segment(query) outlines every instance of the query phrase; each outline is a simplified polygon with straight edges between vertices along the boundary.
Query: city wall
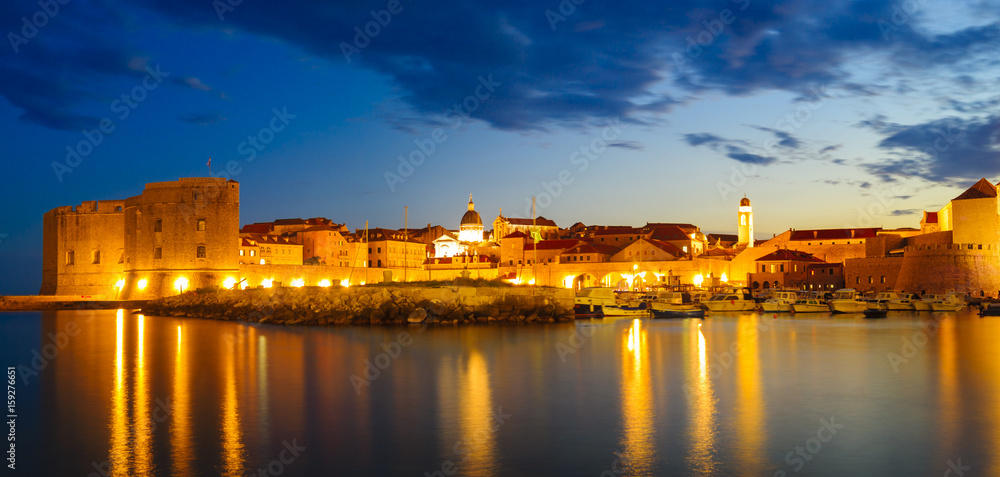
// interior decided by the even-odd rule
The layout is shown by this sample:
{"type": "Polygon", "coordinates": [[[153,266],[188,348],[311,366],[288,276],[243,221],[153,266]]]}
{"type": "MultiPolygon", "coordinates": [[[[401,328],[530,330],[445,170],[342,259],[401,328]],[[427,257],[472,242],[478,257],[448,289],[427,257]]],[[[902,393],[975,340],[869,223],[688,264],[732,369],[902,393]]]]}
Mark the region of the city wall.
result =
{"type": "Polygon", "coordinates": [[[226,290],[215,293],[191,293],[163,298],[143,306],[143,313],[160,316],[181,316],[266,323],[319,325],[338,324],[402,324],[410,322],[449,323],[481,323],[502,322],[531,323],[573,319],[574,294],[572,290],[557,288],[502,286],[369,286],[360,287],[278,287],[262,289],[226,290]]]}

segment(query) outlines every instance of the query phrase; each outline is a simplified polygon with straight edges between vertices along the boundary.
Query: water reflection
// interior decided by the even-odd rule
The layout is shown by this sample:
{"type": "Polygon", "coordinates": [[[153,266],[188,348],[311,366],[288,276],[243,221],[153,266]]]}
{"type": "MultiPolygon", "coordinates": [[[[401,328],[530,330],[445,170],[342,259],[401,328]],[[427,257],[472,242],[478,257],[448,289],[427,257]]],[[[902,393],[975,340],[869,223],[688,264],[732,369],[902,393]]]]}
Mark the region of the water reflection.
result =
{"type": "Polygon", "coordinates": [[[497,422],[494,418],[494,412],[497,408],[493,398],[493,391],[487,362],[479,351],[473,349],[466,360],[459,359],[442,359],[439,368],[438,391],[440,396],[442,427],[445,431],[441,444],[448,454],[453,455],[458,471],[464,475],[495,475],[496,465],[496,440],[497,422]]]}
{"type": "Polygon", "coordinates": [[[244,448],[237,394],[236,365],[238,357],[240,362],[244,364],[242,349],[240,345],[242,334],[237,334],[236,339],[231,335],[225,335],[223,339],[222,354],[224,380],[222,406],[222,475],[230,477],[237,477],[243,474],[244,467],[244,448]]]}
{"type": "Polygon", "coordinates": [[[758,337],[759,317],[755,314],[745,317],[738,323],[737,344],[738,355],[735,359],[738,383],[738,406],[736,412],[736,425],[739,435],[741,452],[740,456],[747,469],[759,470],[764,468],[766,455],[764,444],[767,439],[767,431],[764,421],[765,411],[762,396],[761,381],[761,373],[759,361],[759,341],[758,337]]]}
{"type": "Polygon", "coordinates": [[[684,390],[691,410],[691,423],[689,427],[689,438],[691,445],[691,449],[688,459],[691,468],[701,475],[712,475],[716,473],[716,466],[714,458],[715,438],[715,399],[709,373],[709,367],[705,336],[702,331],[702,321],[688,320],[687,326],[695,331],[687,334],[689,342],[696,339],[697,362],[692,359],[691,346],[687,347],[685,355],[688,361],[695,365],[695,369],[690,373],[688,382],[694,382],[694,390],[684,390]]]}
{"type": "Polygon", "coordinates": [[[182,325],[177,325],[177,344],[175,354],[173,384],[173,396],[168,411],[171,416],[171,441],[173,469],[172,475],[179,476],[191,475],[192,455],[192,445],[190,408],[191,402],[189,387],[189,373],[188,354],[184,347],[182,325]]]}
{"type": "Polygon", "coordinates": [[[112,408],[111,415],[109,451],[112,476],[126,476],[131,474],[129,465],[130,447],[130,438],[127,403],[128,397],[128,391],[126,387],[124,369],[124,310],[118,309],[116,319],[115,381],[112,393],[112,408]]]}
{"type": "Polygon", "coordinates": [[[629,328],[622,347],[621,365],[622,421],[621,456],[626,468],[631,475],[650,475],[654,464],[655,446],[655,422],[649,364],[649,355],[647,347],[647,332],[641,319],[635,319],[629,328]]]}

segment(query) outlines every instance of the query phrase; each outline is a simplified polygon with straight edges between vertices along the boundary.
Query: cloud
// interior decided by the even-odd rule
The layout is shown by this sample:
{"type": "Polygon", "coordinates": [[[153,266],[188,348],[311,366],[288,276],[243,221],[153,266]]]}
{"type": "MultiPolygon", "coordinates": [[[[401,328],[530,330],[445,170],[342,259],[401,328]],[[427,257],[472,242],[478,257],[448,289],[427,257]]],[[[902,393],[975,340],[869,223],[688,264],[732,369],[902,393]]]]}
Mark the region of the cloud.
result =
{"type": "MultiPolygon", "coordinates": [[[[856,77],[851,63],[864,56],[892,74],[924,72],[961,64],[964,75],[986,67],[1000,38],[1000,23],[985,9],[977,24],[937,35],[920,26],[924,11],[915,12],[906,24],[891,23],[899,0],[848,2],[801,1],[778,5],[742,0],[678,0],[666,8],[655,2],[628,0],[613,3],[583,2],[560,22],[550,22],[545,11],[558,5],[533,2],[401,2],[402,9],[383,27],[371,16],[377,5],[355,2],[243,2],[221,17],[203,0],[103,0],[79,9],[65,8],[22,54],[0,56],[0,73],[4,78],[34,72],[45,80],[39,87],[0,85],[0,93],[24,112],[23,119],[58,128],[89,119],[74,112],[81,98],[94,94],[105,77],[127,73],[130,58],[142,57],[130,43],[136,17],[156,16],[172,28],[202,31],[209,29],[276,40],[314,57],[375,73],[389,80],[419,117],[432,118],[475,92],[481,76],[492,76],[499,85],[471,116],[502,130],[547,130],[553,126],[585,128],[611,118],[641,122],[669,112],[685,98],[712,91],[739,96],[773,90],[792,92],[803,101],[815,96],[815,88],[823,85],[857,95],[881,95],[886,86],[856,77]],[[357,34],[367,29],[378,34],[357,34]]],[[[35,3],[5,1],[0,8],[0,31],[17,31],[20,17],[34,13],[35,3]]],[[[187,84],[200,89],[204,83],[187,84]]]]}
{"type": "Polygon", "coordinates": [[[890,216],[905,216],[912,215],[917,213],[921,213],[923,211],[920,209],[897,209],[890,212],[889,213],[890,216]]]}
{"type": "Polygon", "coordinates": [[[725,157],[744,163],[763,165],[769,165],[777,162],[777,158],[752,153],[747,150],[752,147],[746,141],[726,139],[710,133],[690,133],[682,135],[682,139],[691,146],[705,146],[724,155],[725,157]]]}
{"type": "Polygon", "coordinates": [[[892,180],[901,177],[913,177],[936,182],[964,182],[984,177],[992,177],[1000,174],[1000,115],[978,118],[966,118],[948,117],[913,125],[905,125],[887,122],[880,118],[860,122],[859,126],[873,130],[883,136],[877,147],[894,156],[877,162],[862,165],[865,170],[886,180],[892,180]]]}
{"type": "Polygon", "coordinates": [[[645,146],[641,143],[636,141],[618,141],[607,144],[609,148],[610,147],[619,148],[629,150],[643,150],[645,146]]]}
{"type": "Polygon", "coordinates": [[[838,150],[842,147],[842,143],[837,145],[833,145],[824,147],[825,148],[820,149],[819,153],[821,154],[838,150]]]}
{"type": "Polygon", "coordinates": [[[785,148],[794,149],[798,149],[802,145],[801,141],[796,138],[789,133],[771,128],[759,126],[751,126],[754,128],[763,131],[772,133],[779,141],[777,145],[785,148]]]}

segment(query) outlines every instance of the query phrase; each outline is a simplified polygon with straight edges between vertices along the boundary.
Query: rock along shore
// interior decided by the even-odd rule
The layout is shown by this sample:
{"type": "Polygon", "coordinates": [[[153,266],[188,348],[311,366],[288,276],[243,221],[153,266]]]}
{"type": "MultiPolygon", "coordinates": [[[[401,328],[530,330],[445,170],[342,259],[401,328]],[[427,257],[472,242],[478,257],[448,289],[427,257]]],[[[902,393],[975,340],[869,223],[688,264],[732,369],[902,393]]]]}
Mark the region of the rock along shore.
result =
{"type": "Polygon", "coordinates": [[[381,286],[315,287],[226,290],[210,293],[188,293],[152,301],[142,307],[142,313],[160,316],[180,316],[262,323],[297,325],[439,323],[529,323],[573,320],[573,290],[559,288],[519,286],[502,287],[492,286],[381,286]]]}

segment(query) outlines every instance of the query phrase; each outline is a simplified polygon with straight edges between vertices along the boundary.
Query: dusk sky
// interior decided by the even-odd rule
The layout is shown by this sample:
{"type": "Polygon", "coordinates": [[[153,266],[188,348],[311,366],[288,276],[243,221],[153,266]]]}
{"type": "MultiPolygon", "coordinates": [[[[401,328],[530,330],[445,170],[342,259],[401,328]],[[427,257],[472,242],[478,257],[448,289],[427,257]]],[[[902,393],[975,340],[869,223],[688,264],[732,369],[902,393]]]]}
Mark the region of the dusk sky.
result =
{"type": "Polygon", "coordinates": [[[144,183],[207,175],[209,156],[215,175],[227,174],[241,183],[241,223],[320,215],[351,226],[401,228],[406,205],[411,228],[433,223],[456,229],[470,192],[485,222],[492,222],[500,208],[510,217],[530,217],[531,196],[538,196],[538,213],[566,228],[574,223],[640,225],[649,221],[694,223],[709,232],[735,233],[738,200],[745,194],[753,201],[757,239],[792,228],[917,226],[922,209],[936,210],[981,177],[1000,179],[1000,1],[830,1],[601,2],[594,0],[471,2],[398,1],[332,2],[268,2],[256,0],[55,0],[9,1],[0,2],[0,127],[4,132],[0,225],[0,294],[37,294],[41,280],[42,214],[55,207],[100,199],[122,199],[142,193],[144,183]]]}

